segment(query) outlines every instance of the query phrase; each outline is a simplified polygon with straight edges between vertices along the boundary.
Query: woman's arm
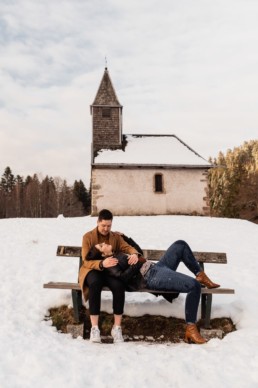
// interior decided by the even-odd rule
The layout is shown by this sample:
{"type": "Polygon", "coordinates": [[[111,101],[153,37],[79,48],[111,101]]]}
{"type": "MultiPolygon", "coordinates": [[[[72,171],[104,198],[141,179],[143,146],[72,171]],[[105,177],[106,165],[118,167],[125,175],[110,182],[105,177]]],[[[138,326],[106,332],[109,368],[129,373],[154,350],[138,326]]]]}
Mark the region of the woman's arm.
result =
{"type": "Polygon", "coordinates": [[[140,267],[141,269],[142,263],[140,262],[135,263],[137,264],[131,265],[127,268],[129,269],[127,269],[121,273],[120,278],[125,284],[129,283],[132,278],[135,274],[139,273],[140,267]]]}

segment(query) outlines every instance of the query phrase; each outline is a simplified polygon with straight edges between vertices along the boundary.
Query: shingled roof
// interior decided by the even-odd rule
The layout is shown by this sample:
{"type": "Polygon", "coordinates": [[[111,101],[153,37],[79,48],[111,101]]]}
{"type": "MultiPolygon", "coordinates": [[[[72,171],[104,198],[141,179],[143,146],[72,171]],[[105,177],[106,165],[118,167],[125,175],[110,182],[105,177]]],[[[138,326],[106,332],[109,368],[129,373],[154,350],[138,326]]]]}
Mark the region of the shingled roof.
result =
{"type": "Polygon", "coordinates": [[[121,106],[116,95],[115,89],[114,88],[107,68],[105,68],[104,74],[101,81],[100,85],[93,103],[92,106],[117,106],[121,107],[121,106]]]}

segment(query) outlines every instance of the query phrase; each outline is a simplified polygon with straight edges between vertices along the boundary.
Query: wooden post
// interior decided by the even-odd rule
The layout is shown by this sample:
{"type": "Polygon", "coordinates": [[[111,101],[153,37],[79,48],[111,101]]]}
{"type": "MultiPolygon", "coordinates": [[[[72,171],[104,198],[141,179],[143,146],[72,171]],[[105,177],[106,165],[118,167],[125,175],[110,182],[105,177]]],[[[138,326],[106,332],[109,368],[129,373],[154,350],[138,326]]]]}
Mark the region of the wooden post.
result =
{"type": "Polygon", "coordinates": [[[80,322],[80,310],[82,307],[82,294],[80,290],[72,290],[71,293],[72,293],[72,297],[74,312],[74,318],[77,324],[78,323],[80,322]]]}

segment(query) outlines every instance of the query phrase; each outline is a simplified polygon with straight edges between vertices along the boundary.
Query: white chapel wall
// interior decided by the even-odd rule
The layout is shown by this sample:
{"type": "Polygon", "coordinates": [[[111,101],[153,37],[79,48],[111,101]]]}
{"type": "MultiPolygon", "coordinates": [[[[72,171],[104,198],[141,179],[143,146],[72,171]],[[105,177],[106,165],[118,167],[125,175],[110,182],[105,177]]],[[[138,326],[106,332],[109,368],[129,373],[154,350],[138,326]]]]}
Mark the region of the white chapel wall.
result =
{"type": "Polygon", "coordinates": [[[111,210],[114,215],[152,215],[175,214],[190,214],[207,215],[208,210],[206,202],[206,189],[207,185],[205,169],[146,169],[142,168],[136,169],[96,169],[92,168],[92,215],[96,215],[102,208],[107,208],[111,210]],[[160,193],[155,193],[154,174],[159,173],[163,175],[164,188],[164,192],[160,193]]]}

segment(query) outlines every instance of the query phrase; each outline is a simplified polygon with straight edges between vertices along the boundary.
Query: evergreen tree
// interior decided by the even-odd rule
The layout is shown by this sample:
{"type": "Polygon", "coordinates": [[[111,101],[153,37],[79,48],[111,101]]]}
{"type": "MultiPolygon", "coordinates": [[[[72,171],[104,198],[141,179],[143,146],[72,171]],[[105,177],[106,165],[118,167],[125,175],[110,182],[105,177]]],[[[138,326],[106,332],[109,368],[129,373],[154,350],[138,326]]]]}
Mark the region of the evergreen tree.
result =
{"type": "Polygon", "coordinates": [[[0,185],[0,218],[5,218],[6,214],[6,198],[5,194],[3,190],[0,185]]]}
{"type": "Polygon", "coordinates": [[[16,216],[15,215],[15,207],[14,205],[12,193],[15,185],[15,179],[10,168],[11,167],[6,167],[6,168],[3,175],[2,176],[0,184],[1,196],[1,213],[3,218],[7,218],[16,216]]]}
{"type": "Polygon", "coordinates": [[[6,168],[3,175],[2,176],[0,185],[2,190],[6,192],[7,193],[11,193],[15,185],[15,180],[14,175],[13,175],[11,170],[10,167],[6,167],[6,168]]]}
{"type": "Polygon", "coordinates": [[[24,215],[24,188],[25,184],[22,177],[19,175],[17,175],[15,179],[15,187],[13,192],[15,205],[15,217],[23,217],[24,215]]]}
{"type": "Polygon", "coordinates": [[[83,207],[83,213],[82,215],[88,214],[89,208],[89,194],[82,180],[77,181],[76,179],[73,186],[73,192],[75,196],[81,203],[83,207]]]}
{"type": "Polygon", "coordinates": [[[53,178],[46,176],[41,183],[41,217],[56,217],[57,215],[57,200],[56,189],[55,184],[53,178]]]}
{"type": "Polygon", "coordinates": [[[65,216],[65,217],[69,217],[71,213],[71,189],[68,187],[67,182],[65,179],[61,184],[60,187],[58,194],[58,214],[61,214],[65,216]]]}
{"type": "Polygon", "coordinates": [[[34,174],[33,177],[28,176],[26,179],[25,184],[25,201],[26,217],[39,218],[42,216],[41,213],[41,204],[40,187],[40,183],[37,174],[34,174]]]}

